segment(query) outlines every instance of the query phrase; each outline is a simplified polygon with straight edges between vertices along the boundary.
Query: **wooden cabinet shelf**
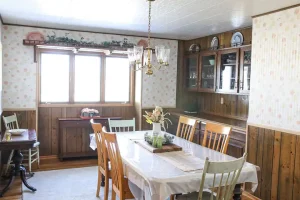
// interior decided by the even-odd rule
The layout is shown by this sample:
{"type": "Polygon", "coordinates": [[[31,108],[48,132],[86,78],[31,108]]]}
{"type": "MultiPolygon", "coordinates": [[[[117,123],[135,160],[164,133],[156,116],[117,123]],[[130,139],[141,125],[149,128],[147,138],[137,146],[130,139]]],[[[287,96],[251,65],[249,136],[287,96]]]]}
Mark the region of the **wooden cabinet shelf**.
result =
{"type": "Polygon", "coordinates": [[[230,63],[226,64],[222,64],[225,66],[229,66],[236,65],[236,63],[230,63]]]}
{"type": "Polygon", "coordinates": [[[208,92],[230,94],[248,94],[250,90],[250,78],[249,78],[251,71],[251,45],[246,45],[248,46],[231,48],[215,51],[204,51],[197,54],[188,55],[184,57],[185,63],[185,68],[183,76],[184,76],[185,84],[184,82],[185,88],[189,91],[208,92]]]}

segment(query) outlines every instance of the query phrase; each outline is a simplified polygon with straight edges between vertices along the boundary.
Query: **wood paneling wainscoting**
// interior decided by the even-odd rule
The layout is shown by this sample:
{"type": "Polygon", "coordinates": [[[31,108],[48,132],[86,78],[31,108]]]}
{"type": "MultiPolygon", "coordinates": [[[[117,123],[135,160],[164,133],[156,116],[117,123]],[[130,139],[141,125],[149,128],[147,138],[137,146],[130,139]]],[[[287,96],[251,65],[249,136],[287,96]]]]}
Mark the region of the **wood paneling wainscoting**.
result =
{"type": "MultiPolygon", "coordinates": [[[[85,107],[40,107],[38,114],[38,124],[39,140],[41,144],[40,147],[40,156],[54,155],[58,155],[59,151],[58,142],[58,130],[59,132],[58,123],[58,118],[75,118],[80,116],[81,110],[85,107]]],[[[123,119],[132,119],[135,115],[135,111],[134,106],[117,106],[113,107],[91,107],[98,110],[101,116],[116,117],[120,117],[123,119]]],[[[70,143],[76,146],[77,142],[79,145],[82,135],[85,130],[79,130],[75,129],[74,131],[77,131],[78,134],[73,134],[73,137],[68,138],[70,143]]]]}
{"type": "Polygon", "coordinates": [[[300,135],[297,135],[285,132],[278,131],[267,128],[250,125],[248,126],[247,145],[247,150],[248,154],[247,158],[248,162],[252,163],[260,167],[260,171],[258,174],[258,187],[254,195],[264,200],[296,200],[300,199],[300,135]]]}
{"type": "Polygon", "coordinates": [[[197,97],[198,99],[198,105],[200,112],[222,116],[230,118],[247,120],[248,116],[249,104],[249,96],[247,95],[240,95],[220,94],[206,93],[202,93],[197,97]],[[221,98],[225,99],[223,104],[221,104],[221,98]]]}
{"type": "Polygon", "coordinates": [[[17,111],[3,111],[1,117],[1,132],[3,133],[5,130],[5,126],[2,119],[2,116],[9,116],[14,114],[15,113],[16,113],[18,121],[18,123],[20,128],[29,129],[37,129],[36,116],[36,110],[27,110],[19,111],[15,110],[17,111]]]}

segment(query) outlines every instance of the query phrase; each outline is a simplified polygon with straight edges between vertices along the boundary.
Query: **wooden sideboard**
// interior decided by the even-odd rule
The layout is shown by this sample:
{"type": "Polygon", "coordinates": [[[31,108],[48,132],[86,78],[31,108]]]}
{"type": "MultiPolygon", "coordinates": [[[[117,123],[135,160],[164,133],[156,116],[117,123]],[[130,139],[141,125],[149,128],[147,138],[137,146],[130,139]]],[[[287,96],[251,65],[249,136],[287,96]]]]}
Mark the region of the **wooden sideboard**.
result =
{"type": "MultiPolygon", "coordinates": [[[[97,152],[92,150],[89,146],[90,142],[90,138],[89,134],[93,132],[92,128],[90,124],[90,120],[86,119],[76,118],[58,118],[59,132],[58,140],[59,148],[59,159],[62,160],[66,158],[87,157],[97,156],[97,152]]],[[[121,117],[102,117],[94,121],[100,123],[104,126],[109,130],[108,118],[113,119],[121,119],[121,117]]]]}

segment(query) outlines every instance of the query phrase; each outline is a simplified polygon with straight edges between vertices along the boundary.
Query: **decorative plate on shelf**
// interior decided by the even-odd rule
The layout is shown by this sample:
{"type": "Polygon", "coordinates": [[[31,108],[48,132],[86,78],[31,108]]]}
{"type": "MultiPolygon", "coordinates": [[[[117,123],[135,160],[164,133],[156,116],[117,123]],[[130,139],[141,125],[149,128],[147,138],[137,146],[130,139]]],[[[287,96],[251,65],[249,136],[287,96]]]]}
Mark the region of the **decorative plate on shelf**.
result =
{"type": "Polygon", "coordinates": [[[201,47],[200,46],[199,44],[192,44],[189,48],[189,52],[196,53],[196,52],[200,52],[201,47]]]}
{"type": "Polygon", "coordinates": [[[242,33],[238,32],[237,32],[235,33],[234,33],[231,39],[231,45],[232,47],[237,46],[241,46],[243,44],[244,40],[242,33]]]}
{"type": "Polygon", "coordinates": [[[213,49],[217,49],[219,45],[219,41],[218,37],[215,36],[215,38],[214,36],[211,42],[211,48],[213,49]]]}

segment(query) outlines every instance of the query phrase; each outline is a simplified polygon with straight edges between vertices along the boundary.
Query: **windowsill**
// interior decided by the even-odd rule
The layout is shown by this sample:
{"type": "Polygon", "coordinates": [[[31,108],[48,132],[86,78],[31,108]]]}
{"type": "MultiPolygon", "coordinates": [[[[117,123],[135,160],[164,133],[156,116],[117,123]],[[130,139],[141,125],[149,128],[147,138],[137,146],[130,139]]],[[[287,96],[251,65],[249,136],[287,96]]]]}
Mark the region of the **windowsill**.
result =
{"type": "Polygon", "coordinates": [[[89,107],[93,106],[96,107],[129,107],[134,106],[133,103],[102,103],[93,103],[87,104],[89,103],[83,104],[84,103],[78,104],[63,104],[49,103],[47,104],[39,104],[38,107],[89,107]]]}

